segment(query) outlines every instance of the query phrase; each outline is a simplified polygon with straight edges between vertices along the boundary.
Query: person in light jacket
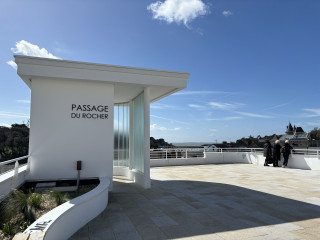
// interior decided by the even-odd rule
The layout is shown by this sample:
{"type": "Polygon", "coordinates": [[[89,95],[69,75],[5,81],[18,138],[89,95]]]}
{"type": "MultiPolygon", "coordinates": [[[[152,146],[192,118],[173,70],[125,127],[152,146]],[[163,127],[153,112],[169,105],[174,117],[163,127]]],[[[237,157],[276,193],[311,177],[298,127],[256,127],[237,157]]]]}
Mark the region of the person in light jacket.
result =
{"type": "Polygon", "coordinates": [[[282,168],[283,166],[284,168],[287,167],[289,156],[291,153],[291,149],[293,149],[293,147],[289,144],[289,140],[286,140],[285,142],[283,155],[284,161],[282,168]]]}
{"type": "Polygon", "coordinates": [[[280,159],[280,151],[281,147],[280,142],[279,140],[276,140],[274,145],[273,148],[273,167],[279,167],[278,162],[280,159]]]}

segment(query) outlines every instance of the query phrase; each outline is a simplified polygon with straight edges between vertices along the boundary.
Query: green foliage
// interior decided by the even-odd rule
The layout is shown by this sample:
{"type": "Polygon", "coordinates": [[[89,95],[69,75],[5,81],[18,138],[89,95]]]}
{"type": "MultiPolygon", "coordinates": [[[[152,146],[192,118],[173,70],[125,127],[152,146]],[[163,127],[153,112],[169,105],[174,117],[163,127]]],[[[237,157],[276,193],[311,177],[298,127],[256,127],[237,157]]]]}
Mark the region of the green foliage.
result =
{"type": "Polygon", "coordinates": [[[15,209],[15,211],[21,212],[26,220],[31,222],[35,221],[35,207],[32,205],[30,200],[29,197],[20,190],[14,190],[13,193],[13,199],[10,201],[11,207],[15,209]]]}
{"type": "Polygon", "coordinates": [[[36,209],[40,209],[41,207],[42,201],[43,203],[43,198],[41,194],[37,193],[32,193],[30,192],[29,194],[28,201],[31,207],[35,208],[36,209]]]}
{"type": "Polygon", "coordinates": [[[19,228],[22,232],[23,231],[25,230],[31,225],[30,221],[21,221],[19,228]]]}
{"type": "Polygon", "coordinates": [[[161,139],[156,139],[152,137],[150,137],[150,148],[152,149],[156,149],[160,147],[173,147],[173,145],[166,142],[164,139],[160,138],[161,139]]]}
{"type": "Polygon", "coordinates": [[[3,225],[2,231],[4,235],[13,235],[14,233],[14,229],[11,223],[9,222],[5,223],[3,225]]]}
{"type": "Polygon", "coordinates": [[[310,132],[310,138],[316,140],[320,140],[320,129],[316,127],[310,132]]]}
{"type": "Polygon", "coordinates": [[[23,124],[13,124],[12,123],[11,128],[0,126],[0,149],[1,161],[12,159],[23,156],[28,155],[29,135],[29,129],[27,125],[23,124]]]}
{"type": "MultiPolygon", "coordinates": [[[[41,205],[43,201],[43,197],[41,194],[37,193],[33,193],[29,190],[29,194],[25,194],[23,191],[19,190],[13,190],[11,194],[5,199],[3,201],[1,204],[0,211],[0,222],[3,223],[9,222],[12,218],[19,214],[23,214],[23,218],[26,223],[35,221],[35,214],[36,210],[41,208],[41,205]]],[[[24,226],[27,224],[21,224],[24,226]]]]}
{"type": "Polygon", "coordinates": [[[64,198],[61,192],[55,190],[51,190],[53,191],[50,191],[51,196],[53,197],[57,206],[61,205],[64,201],[64,198]]]}

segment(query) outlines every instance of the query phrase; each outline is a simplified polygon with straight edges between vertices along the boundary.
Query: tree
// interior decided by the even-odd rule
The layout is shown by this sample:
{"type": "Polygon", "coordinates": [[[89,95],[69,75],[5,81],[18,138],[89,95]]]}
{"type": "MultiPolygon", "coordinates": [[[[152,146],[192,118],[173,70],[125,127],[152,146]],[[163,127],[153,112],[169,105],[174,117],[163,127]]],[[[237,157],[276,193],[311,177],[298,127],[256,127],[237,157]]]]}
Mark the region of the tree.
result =
{"type": "Polygon", "coordinates": [[[320,140],[320,129],[316,127],[310,132],[310,135],[311,139],[320,140]]]}
{"type": "Polygon", "coordinates": [[[173,145],[166,142],[163,138],[157,139],[156,139],[152,137],[150,137],[150,148],[152,149],[156,149],[160,147],[173,147],[173,145]]]}
{"type": "Polygon", "coordinates": [[[2,161],[19,157],[24,156],[28,154],[29,136],[29,128],[24,124],[13,124],[12,123],[11,128],[5,127],[0,127],[0,149],[1,161],[2,161]]]}

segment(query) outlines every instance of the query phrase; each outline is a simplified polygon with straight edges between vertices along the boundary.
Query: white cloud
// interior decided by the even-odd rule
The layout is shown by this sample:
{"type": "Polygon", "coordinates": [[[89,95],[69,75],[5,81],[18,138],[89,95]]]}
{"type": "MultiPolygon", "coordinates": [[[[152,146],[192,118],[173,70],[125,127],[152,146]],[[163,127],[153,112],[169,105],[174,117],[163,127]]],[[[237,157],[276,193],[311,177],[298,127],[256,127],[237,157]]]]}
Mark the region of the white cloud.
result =
{"type": "Polygon", "coordinates": [[[150,115],[150,117],[156,118],[169,121],[171,122],[175,122],[184,124],[191,125],[189,123],[181,121],[178,121],[176,120],[163,117],[154,115],[150,115]]]}
{"type": "Polygon", "coordinates": [[[45,48],[41,48],[37,45],[35,45],[24,40],[20,40],[22,41],[17,42],[15,48],[11,48],[11,51],[16,54],[20,54],[30,56],[40,57],[47,58],[60,59],[59,57],[55,56],[47,51],[45,48]]]}
{"type": "Polygon", "coordinates": [[[235,109],[240,107],[244,104],[235,103],[234,104],[232,103],[213,102],[209,102],[208,104],[213,108],[217,109],[221,109],[226,110],[235,109]]]}
{"type": "Polygon", "coordinates": [[[17,65],[14,61],[10,60],[10,61],[5,62],[12,67],[16,70],[17,70],[17,65]]]}
{"type": "Polygon", "coordinates": [[[177,131],[181,129],[182,128],[174,128],[172,129],[160,126],[157,125],[157,124],[154,124],[150,125],[150,130],[159,131],[177,131]]]}
{"type": "Polygon", "coordinates": [[[4,123],[0,123],[0,126],[5,127],[11,128],[10,127],[12,126],[10,124],[4,123]]]}
{"type": "Polygon", "coordinates": [[[272,116],[259,114],[244,112],[240,112],[236,111],[235,113],[237,113],[241,115],[250,117],[259,118],[273,118],[272,116]]]}
{"type": "Polygon", "coordinates": [[[32,101],[28,100],[15,100],[19,103],[30,103],[32,101]]]}
{"type": "Polygon", "coordinates": [[[22,113],[8,112],[0,111],[0,116],[2,117],[13,118],[11,117],[16,118],[27,118],[31,117],[27,114],[22,113]]]}
{"type": "MultiPolygon", "coordinates": [[[[15,54],[20,54],[28,56],[41,57],[45,58],[60,59],[59,57],[55,56],[44,48],[40,48],[40,47],[24,40],[20,40],[22,41],[16,42],[15,48],[11,48],[11,51],[15,54]]],[[[17,69],[17,67],[14,61],[10,60],[12,61],[8,61],[7,64],[16,69],[17,69]]]]}
{"type": "Polygon", "coordinates": [[[230,16],[234,14],[232,12],[228,10],[224,10],[222,13],[225,17],[229,17],[230,16]]]}
{"type": "Polygon", "coordinates": [[[315,122],[309,122],[299,123],[295,124],[298,125],[310,127],[310,126],[313,127],[319,127],[320,125],[320,120],[316,120],[315,122]]]}
{"type": "Polygon", "coordinates": [[[243,117],[237,116],[233,116],[231,117],[217,118],[208,118],[205,120],[212,121],[223,121],[236,120],[243,119],[243,117]]]}
{"type": "Polygon", "coordinates": [[[198,110],[204,110],[207,108],[201,105],[193,104],[188,104],[189,107],[194,108],[198,110]]]}
{"type": "Polygon", "coordinates": [[[188,27],[188,23],[200,16],[206,15],[210,13],[209,6],[205,4],[202,0],[165,0],[164,2],[160,1],[153,2],[146,8],[153,13],[153,19],[162,20],[170,23],[174,22],[178,24],[182,23],[188,27]]]}
{"type": "Polygon", "coordinates": [[[232,94],[231,92],[217,91],[183,91],[175,93],[172,95],[196,95],[211,94],[232,94]]]}
{"type": "Polygon", "coordinates": [[[170,109],[177,110],[181,110],[181,108],[177,106],[164,104],[156,103],[154,103],[150,105],[150,108],[153,109],[170,109]]]}
{"type": "Polygon", "coordinates": [[[283,107],[288,105],[291,103],[284,103],[282,104],[277,105],[270,107],[263,109],[265,110],[269,110],[283,107]]]}
{"type": "Polygon", "coordinates": [[[305,115],[305,117],[316,117],[320,116],[320,109],[302,109],[305,111],[313,113],[309,115],[305,115]]]}

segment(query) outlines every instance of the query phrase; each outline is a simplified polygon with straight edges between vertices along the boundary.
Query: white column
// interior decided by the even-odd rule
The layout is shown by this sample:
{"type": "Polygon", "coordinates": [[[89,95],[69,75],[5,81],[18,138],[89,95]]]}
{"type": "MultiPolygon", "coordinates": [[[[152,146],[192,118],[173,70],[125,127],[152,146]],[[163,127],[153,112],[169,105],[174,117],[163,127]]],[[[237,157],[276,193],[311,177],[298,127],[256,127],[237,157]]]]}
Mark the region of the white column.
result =
{"type": "Polygon", "coordinates": [[[151,185],[150,180],[150,89],[151,88],[147,87],[144,90],[144,184],[143,188],[150,188],[151,185]]]}

